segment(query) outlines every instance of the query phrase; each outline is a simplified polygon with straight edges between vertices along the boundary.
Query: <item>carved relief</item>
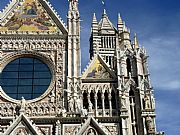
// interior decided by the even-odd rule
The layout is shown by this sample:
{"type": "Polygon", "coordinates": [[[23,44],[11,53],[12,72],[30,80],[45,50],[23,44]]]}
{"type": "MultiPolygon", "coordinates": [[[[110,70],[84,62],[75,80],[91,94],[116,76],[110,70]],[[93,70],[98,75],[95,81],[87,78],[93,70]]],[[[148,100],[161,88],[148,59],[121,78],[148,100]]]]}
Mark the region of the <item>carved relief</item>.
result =
{"type": "Polygon", "coordinates": [[[0,106],[0,117],[8,117],[6,116],[10,117],[11,115],[11,117],[16,115],[17,114],[16,109],[15,109],[17,105],[15,104],[5,103],[1,103],[0,106]]]}
{"type": "Polygon", "coordinates": [[[103,125],[102,128],[108,135],[118,135],[118,131],[119,133],[117,125],[103,125]]]}
{"type": "Polygon", "coordinates": [[[70,125],[72,126],[68,125],[65,125],[64,128],[64,135],[76,135],[77,132],[80,126],[81,125],[70,125]]]}
{"type": "Polygon", "coordinates": [[[52,125],[37,125],[39,133],[41,134],[39,135],[52,135],[52,125]]]}
{"type": "Polygon", "coordinates": [[[29,135],[25,129],[25,126],[24,128],[22,127],[21,127],[17,129],[16,130],[14,133],[14,135],[29,135]]]}
{"type": "Polygon", "coordinates": [[[62,113],[62,106],[60,104],[50,103],[33,103],[35,104],[30,103],[32,104],[27,104],[26,107],[25,111],[27,116],[54,116],[58,114],[62,113]]]}
{"type": "Polygon", "coordinates": [[[91,127],[92,128],[87,129],[86,134],[84,135],[98,135],[98,134],[95,129],[91,127]]]}

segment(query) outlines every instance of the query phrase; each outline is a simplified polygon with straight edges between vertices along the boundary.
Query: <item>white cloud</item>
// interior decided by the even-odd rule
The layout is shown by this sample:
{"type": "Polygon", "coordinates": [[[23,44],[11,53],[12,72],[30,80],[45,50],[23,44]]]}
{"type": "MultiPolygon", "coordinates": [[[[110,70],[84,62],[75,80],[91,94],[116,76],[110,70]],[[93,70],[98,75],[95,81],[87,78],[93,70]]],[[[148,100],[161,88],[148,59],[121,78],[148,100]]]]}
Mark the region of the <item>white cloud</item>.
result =
{"type": "Polygon", "coordinates": [[[180,74],[180,71],[178,67],[180,67],[180,59],[179,61],[180,55],[180,45],[179,47],[180,40],[178,37],[174,36],[172,37],[162,36],[156,37],[158,36],[153,37],[153,36],[148,39],[141,40],[146,49],[147,47],[147,51],[150,57],[149,60],[149,68],[151,75],[152,84],[155,88],[156,89],[168,90],[170,89],[172,90],[176,90],[180,89],[180,76],[177,74],[180,74]]]}

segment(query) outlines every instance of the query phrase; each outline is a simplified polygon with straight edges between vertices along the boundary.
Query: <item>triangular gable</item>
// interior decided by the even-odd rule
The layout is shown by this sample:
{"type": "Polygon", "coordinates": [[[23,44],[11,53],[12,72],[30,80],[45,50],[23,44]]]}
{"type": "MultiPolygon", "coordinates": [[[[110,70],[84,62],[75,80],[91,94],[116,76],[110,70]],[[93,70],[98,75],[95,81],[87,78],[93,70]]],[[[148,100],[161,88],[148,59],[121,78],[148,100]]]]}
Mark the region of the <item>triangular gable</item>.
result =
{"type": "Polygon", "coordinates": [[[30,121],[22,114],[8,127],[8,128],[5,132],[4,134],[7,135],[13,135],[21,133],[23,134],[24,132],[24,134],[33,135],[38,135],[38,131],[37,131],[36,127],[34,127],[30,121]]]}
{"type": "Polygon", "coordinates": [[[82,126],[78,132],[77,135],[83,135],[84,133],[89,134],[94,134],[92,133],[97,134],[98,132],[98,135],[107,135],[99,125],[99,124],[93,117],[89,117],[86,121],[82,126]]]}
{"type": "Polygon", "coordinates": [[[90,63],[86,70],[85,71],[82,76],[82,79],[89,80],[97,80],[104,81],[102,80],[107,81],[112,81],[116,80],[116,76],[113,71],[111,71],[109,67],[107,65],[101,58],[99,55],[96,55],[90,63]]]}
{"type": "MultiPolygon", "coordinates": [[[[67,34],[67,29],[59,17],[52,8],[49,3],[45,0],[23,0],[23,2],[17,1],[16,0],[15,6],[12,4],[8,4],[12,6],[7,8],[4,12],[6,11],[7,12],[6,15],[7,16],[2,16],[0,19],[0,32],[15,32],[24,33],[28,32],[35,33],[50,33],[54,34],[58,33],[63,34],[67,34]],[[7,9],[8,10],[10,11],[8,13],[7,9]]],[[[4,14],[6,14],[5,13],[1,13],[4,14]]]]}
{"type": "Polygon", "coordinates": [[[102,18],[99,23],[99,30],[100,30],[102,34],[115,34],[115,30],[117,30],[115,28],[109,19],[106,13],[104,13],[102,18]]]}

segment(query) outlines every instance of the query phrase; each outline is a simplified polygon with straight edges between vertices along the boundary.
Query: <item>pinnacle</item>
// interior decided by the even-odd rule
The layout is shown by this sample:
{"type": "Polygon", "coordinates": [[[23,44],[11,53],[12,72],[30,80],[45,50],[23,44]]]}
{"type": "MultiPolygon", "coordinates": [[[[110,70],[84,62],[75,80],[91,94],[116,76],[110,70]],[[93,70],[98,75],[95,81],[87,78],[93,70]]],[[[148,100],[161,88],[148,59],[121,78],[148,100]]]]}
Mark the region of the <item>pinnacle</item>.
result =
{"type": "Polygon", "coordinates": [[[97,23],[97,21],[96,14],[94,12],[93,19],[93,23],[97,23]]]}
{"type": "Polygon", "coordinates": [[[118,24],[123,24],[123,23],[120,13],[118,15],[118,24]]]}
{"type": "Polygon", "coordinates": [[[134,34],[134,46],[135,48],[139,48],[139,46],[137,38],[137,34],[135,32],[134,34]]]}

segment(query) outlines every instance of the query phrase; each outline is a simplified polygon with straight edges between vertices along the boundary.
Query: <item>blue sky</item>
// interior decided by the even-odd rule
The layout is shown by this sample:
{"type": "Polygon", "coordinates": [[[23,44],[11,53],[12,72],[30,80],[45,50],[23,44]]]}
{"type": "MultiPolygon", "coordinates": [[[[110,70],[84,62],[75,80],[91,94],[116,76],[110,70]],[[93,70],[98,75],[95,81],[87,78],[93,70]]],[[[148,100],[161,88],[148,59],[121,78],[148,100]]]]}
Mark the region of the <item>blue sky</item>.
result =
{"type": "MultiPolygon", "coordinates": [[[[180,133],[180,78],[180,5],[180,0],[106,0],[106,6],[107,14],[112,22],[116,27],[117,21],[117,14],[120,13],[127,26],[131,29],[132,35],[136,31],[140,45],[146,48],[150,57],[149,58],[149,68],[151,76],[151,81],[154,88],[155,98],[156,98],[157,128],[159,131],[164,130],[167,135],[179,135],[180,133]]],[[[97,16],[98,20],[100,20],[103,11],[103,7],[100,0],[79,0],[79,7],[81,15],[81,46],[83,59],[82,60],[82,70],[86,66],[89,60],[88,56],[89,46],[89,41],[90,29],[92,18],[93,13],[95,12],[97,16]]],[[[66,23],[66,17],[68,8],[68,4],[67,0],[49,0],[54,7],[58,13],[63,19],[66,23]]],[[[8,3],[8,0],[0,0],[0,10],[8,3]]]]}

